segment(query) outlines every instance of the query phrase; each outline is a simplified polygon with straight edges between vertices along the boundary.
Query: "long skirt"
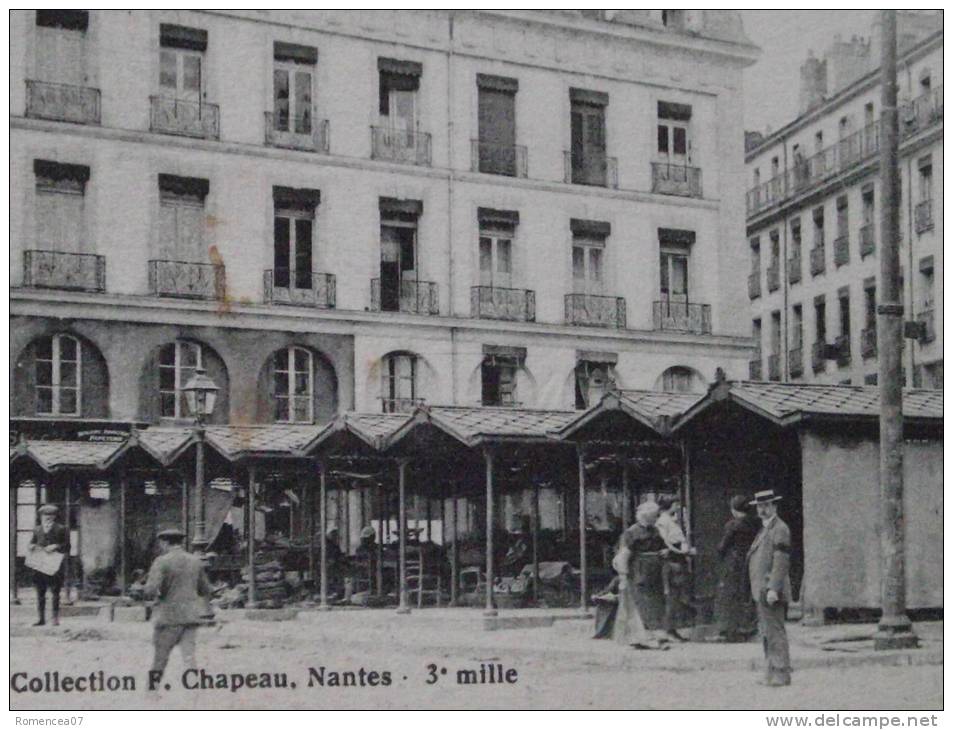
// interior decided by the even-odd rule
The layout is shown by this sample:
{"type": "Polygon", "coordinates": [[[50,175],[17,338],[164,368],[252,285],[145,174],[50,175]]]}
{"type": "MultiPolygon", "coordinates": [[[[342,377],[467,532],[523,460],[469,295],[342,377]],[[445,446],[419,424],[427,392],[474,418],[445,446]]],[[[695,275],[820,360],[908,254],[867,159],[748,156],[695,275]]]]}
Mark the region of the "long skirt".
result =
{"type": "Polygon", "coordinates": [[[720,634],[729,638],[740,639],[752,636],[756,630],[755,606],[751,596],[746,573],[746,556],[732,551],[722,562],[719,567],[719,579],[714,606],[715,622],[720,634]]]}
{"type": "Polygon", "coordinates": [[[638,605],[637,589],[629,583],[620,586],[618,606],[612,633],[612,639],[618,643],[628,645],[639,643],[646,643],[652,639],[642,620],[638,605]]]}

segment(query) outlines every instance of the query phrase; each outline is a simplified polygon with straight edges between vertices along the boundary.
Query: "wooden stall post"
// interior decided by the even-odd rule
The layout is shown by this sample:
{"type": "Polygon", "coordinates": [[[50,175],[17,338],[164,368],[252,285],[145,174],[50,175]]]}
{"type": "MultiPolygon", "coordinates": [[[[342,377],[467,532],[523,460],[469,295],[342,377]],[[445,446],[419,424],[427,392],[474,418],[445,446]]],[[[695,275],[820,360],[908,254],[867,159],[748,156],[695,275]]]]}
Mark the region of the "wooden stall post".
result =
{"type": "Polygon", "coordinates": [[[313,481],[307,491],[307,517],[308,541],[308,575],[311,586],[311,594],[313,597],[314,582],[316,571],[315,536],[315,493],[313,481]]]}
{"type": "Polygon", "coordinates": [[[69,540],[70,546],[65,557],[66,562],[64,579],[65,595],[65,604],[72,605],[73,601],[71,595],[71,590],[73,581],[71,560],[72,546],[71,507],[71,495],[73,480],[72,474],[66,478],[65,489],[64,516],[64,522],[69,540]]]}
{"type": "Polygon", "coordinates": [[[127,496],[128,476],[124,471],[120,476],[119,525],[120,559],[120,585],[121,595],[125,595],[127,590],[127,496]]]}
{"type": "Polygon", "coordinates": [[[582,446],[577,446],[578,464],[579,494],[580,566],[580,608],[585,612],[588,607],[588,599],[587,595],[588,585],[588,577],[586,535],[585,469],[585,453],[582,446]]]}
{"type": "Polygon", "coordinates": [[[383,564],[384,550],[385,504],[384,493],[382,484],[378,484],[377,491],[378,513],[377,555],[376,576],[376,594],[379,598],[383,596],[383,564]]]}
{"type": "Polygon", "coordinates": [[[496,616],[497,612],[494,606],[493,597],[494,569],[493,561],[494,555],[493,535],[494,527],[494,487],[493,483],[494,473],[494,454],[491,448],[487,447],[484,452],[486,471],[486,590],[484,616],[496,616]]]}
{"type": "Polygon", "coordinates": [[[398,459],[398,466],[399,485],[398,498],[399,502],[398,509],[398,535],[399,557],[399,604],[397,614],[410,614],[408,603],[406,576],[406,476],[407,459],[398,459]]]}
{"type": "Polygon", "coordinates": [[[327,535],[327,484],[326,465],[320,460],[317,465],[319,473],[320,540],[320,561],[321,565],[319,610],[328,610],[328,572],[327,535]]]}
{"type": "Polygon", "coordinates": [[[255,608],[257,602],[256,587],[255,560],[256,492],[257,468],[251,464],[248,468],[248,496],[247,500],[248,522],[249,527],[247,536],[248,550],[248,563],[249,575],[247,608],[255,608]]]}
{"type": "Polygon", "coordinates": [[[457,606],[459,583],[459,534],[458,511],[458,499],[455,486],[454,493],[451,498],[452,508],[452,538],[453,540],[451,548],[451,582],[450,605],[457,606]]]}
{"type": "Polygon", "coordinates": [[[622,525],[623,531],[627,529],[631,523],[631,497],[630,484],[629,461],[626,455],[621,458],[622,498],[622,525]]]}
{"type": "Polygon", "coordinates": [[[540,513],[539,502],[540,490],[538,480],[534,478],[533,483],[532,533],[533,564],[534,568],[533,595],[534,606],[539,604],[539,541],[540,513]]]}
{"type": "Polygon", "coordinates": [[[10,576],[12,595],[12,600],[14,605],[20,605],[18,593],[17,578],[17,567],[16,560],[17,556],[18,518],[17,512],[19,489],[19,480],[11,479],[9,489],[10,517],[10,540],[9,555],[10,576]]]}

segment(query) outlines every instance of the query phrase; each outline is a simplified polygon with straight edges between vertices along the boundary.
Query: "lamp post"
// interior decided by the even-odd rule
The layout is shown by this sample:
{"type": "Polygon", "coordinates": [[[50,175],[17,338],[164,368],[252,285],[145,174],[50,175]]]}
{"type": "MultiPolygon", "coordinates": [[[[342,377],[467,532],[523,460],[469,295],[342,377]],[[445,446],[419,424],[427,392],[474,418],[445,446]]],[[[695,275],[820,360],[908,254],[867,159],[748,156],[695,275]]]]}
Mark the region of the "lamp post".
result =
{"type": "Polygon", "coordinates": [[[195,501],[198,511],[196,523],[191,543],[193,547],[199,544],[205,545],[207,539],[205,522],[206,514],[204,492],[204,442],[205,434],[204,425],[208,417],[213,413],[219,388],[207,375],[203,368],[196,368],[195,373],[183,388],[187,407],[195,419],[196,450],[195,501]]]}

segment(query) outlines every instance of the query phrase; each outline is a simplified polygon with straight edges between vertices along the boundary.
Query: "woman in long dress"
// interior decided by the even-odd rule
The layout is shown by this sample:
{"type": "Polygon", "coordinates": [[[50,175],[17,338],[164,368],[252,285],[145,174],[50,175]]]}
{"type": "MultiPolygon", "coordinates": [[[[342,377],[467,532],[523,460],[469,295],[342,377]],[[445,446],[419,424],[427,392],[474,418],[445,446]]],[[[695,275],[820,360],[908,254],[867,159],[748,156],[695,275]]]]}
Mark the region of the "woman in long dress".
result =
{"type": "Polygon", "coordinates": [[[717,549],[720,560],[718,582],[715,603],[715,621],[720,635],[725,642],[746,642],[755,633],[756,627],[755,609],[748,584],[747,571],[747,552],[760,528],[758,521],[748,510],[748,498],[743,495],[736,495],[731,501],[732,519],[726,524],[723,537],[717,549]]]}
{"type": "Polygon", "coordinates": [[[660,648],[659,642],[651,633],[660,628],[664,614],[664,599],[661,594],[660,553],[664,551],[664,543],[654,525],[659,513],[658,505],[653,502],[645,502],[637,510],[635,523],[626,530],[621,537],[618,551],[613,561],[613,567],[620,575],[618,607],[611,637],[619,643],[646,649],[660,648]]]}

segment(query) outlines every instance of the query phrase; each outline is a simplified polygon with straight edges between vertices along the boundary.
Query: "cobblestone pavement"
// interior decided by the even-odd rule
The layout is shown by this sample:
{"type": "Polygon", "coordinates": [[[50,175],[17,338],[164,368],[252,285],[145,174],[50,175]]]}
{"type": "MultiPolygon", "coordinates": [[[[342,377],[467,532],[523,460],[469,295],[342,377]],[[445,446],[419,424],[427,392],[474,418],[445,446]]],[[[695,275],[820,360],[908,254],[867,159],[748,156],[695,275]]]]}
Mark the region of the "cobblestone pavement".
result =
{"type": "Polygon", "coordinates": [[[170,688],[147,691],[151,630],[149,623],[109,623],[93,618],[67,618],[59,628],[31,628],[27,611],[15,611],[11,628],[11,676],[25,692],[10,691],[12,709],[59,709],[322,708],[713,708],[781,710],[939,709],[942,705],[942,624],[919,625],[925,648],[888,659],[902,666],[871,665],[869,661],[884,661],[861,641],[873,626],[806,628],[790,625],[795,672],[793,687],[778,689],[757,686],[760,645],[684,644],[665,652],[641,652],[588,638],[589,622],[562,621],[551,627],[487,632],[465,614],[419,612],[401,618],[388,611],[348,611],[308,614],[287,622],[255,622],[224,612],[220,625],[200,630],[198,660],[205,672],[228,685],[244,682],[240,689],[186,689],[201,679],[184,675],[180,656],[174,653],[165,679],[170,688]],[[58,672],[60,680],[101,670],[108,676],[132,676],[135,691],[65,692],[29,692],[29,681],[45,683],[45,672],[58,672]],[[265,673],[274,684],[284,675],[288,688],[250,688],[251,681],[262,682],[265,673]],[[348,685],[351,671],[357,686],[330,686],[337,680],[348,685]]]}

